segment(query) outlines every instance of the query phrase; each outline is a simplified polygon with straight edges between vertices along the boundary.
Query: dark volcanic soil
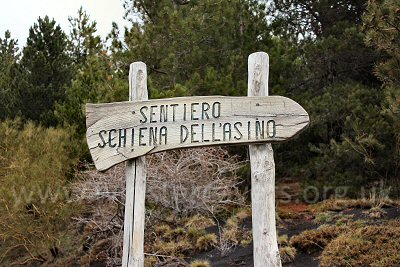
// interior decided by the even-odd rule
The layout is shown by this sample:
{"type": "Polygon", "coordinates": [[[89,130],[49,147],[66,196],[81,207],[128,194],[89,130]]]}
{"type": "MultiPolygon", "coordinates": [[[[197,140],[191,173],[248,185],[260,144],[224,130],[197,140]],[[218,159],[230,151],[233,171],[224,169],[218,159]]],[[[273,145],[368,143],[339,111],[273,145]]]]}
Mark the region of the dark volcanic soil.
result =
{"type": "MultiPolygon", "coordinates": [[[[238,246],[231,251],[228,255],[222,256],[220,251],[217,249],[210,251],[193,255],[191,259],[207,260],[211,263],[213,267],[225,267],[230,266],[234,267],[239,266],[253,266],[253,242],[246,247],[238,246]]],[[[287,234],[289,238],[294,235],[296,235],[307,229],[313,229],[319,226],[312,222],[312,217],[306,214],[294,219],[286,220],[282,221],[278,227],[278,231],[279,235],[287,234]]],[[[293,263],[283,264],[283,266],[293,267],[302,266],[313,267],[318,265],[317,255],[310,255],[303,253],[298,253],[293,263]]],[[[251,218],[248,218],[244,223],[244,227],[251,229],[251,218]]]]}
{"type": "MultiPolygon", "coordinates": [[[[234,267],[239,266],[253,267],[253,245],[251,244],[245,248],[241,247],[235,248],[229,255],[222,257],[219,251],[215,250],[199,255],[199,254],[194,256],[194,259],[202,259],[207,260],[211,263],[213,267],[225,267],[230,266],[234,267]]],[[[315,267],[319,266],[317,259],[318,255],[311,256],[305,253],[298,253],[295,259],[292,263],[283,264],[283,266],[292,267],[315,267]]]]}
{"type": "MultiPolygon", "coordinates": [[[[253,245],[252,243],[246,247],[238,246],[231,251],[228,255],[222,256],[219,250],[215,249],[210,251],[193,255],[189,262],[195,259],[204,260],[208,260],[213,267],[240,266],[253,266],[253,245]]],[[[307,212],[303,212],[294,219],[282,219],[277,228],[279,235],[287,234],[289,238],[306,230],[318,228],[320,226],[312,221],[314,216],[307,212]]],[[[361,209],[351,209],[339,212],[344,215],[352,215],[352,220],[365,220],[373,224],[385,223],[385,221],[400,218],[400,207],[390,207],[384,209],[385,215],[383,218],[377,219],[370,218],[365,210],[361,209]]],[[[283,264],[283,266],[292,267],[315,267],[319,266],[319,260],[318,262],[319,253],[311,255],[304,253],[298,251],[298,252],[293,262],[283,264]]],[[[251,218],[247,218],[244,224],[249,230],[251,227],[251,218]]]]}

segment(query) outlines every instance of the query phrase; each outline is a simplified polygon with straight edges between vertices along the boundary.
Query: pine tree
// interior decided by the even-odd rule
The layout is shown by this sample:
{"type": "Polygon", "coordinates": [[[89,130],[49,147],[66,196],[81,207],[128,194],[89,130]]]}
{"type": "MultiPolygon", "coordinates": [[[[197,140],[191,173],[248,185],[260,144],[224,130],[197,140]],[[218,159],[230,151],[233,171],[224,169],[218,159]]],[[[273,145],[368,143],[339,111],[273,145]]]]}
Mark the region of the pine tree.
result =
{"type": "Polygon", "coordinates": [[[19,101],[20,97],[18,91],[18,83],[21,76],[19,70],[18,64],[19,56],[18,50],[17,41],[11,38],[11,34],[9,31],[5,31],[4,39],[0,38],[0,120],[9,117],[9,118],[14,117],[18,114],[19,101]]]}
{"type": "Polygon", "coordinates": [[[371,0],[368,5],[367,11],[364,17],[364,26],[367,33],[366,38],[366,43],[375,48],[382,53],[382,59],[378,66],[377,65],[376,73],[381,80],[387,85],[391,85],[400,86],[400,42],[399,44],[400,36],[400,0],[387,0],[381,1],[371,0]]]}
{"type": "MultiPolygon", "coordinates": [[[[366,34],[362,30],[362,15],[368,5],[366,0],[346,1],[275,0],[270,7],[270,15],[272,15],[272,27],[276,35],[296,41],[298,54],[304,65],[302,79],[295,81],[287,91],[295,92],[294,96],[308,111],[311,117],[311,127],[296,140],[288,144],[280,144],[276,151],[278,170],[290,165],[299,167],[300,175],[310,178],[312,186],[341,185],[349,186],[353,192],[357,192],[357,187],[384,176],[389,177],[396,176],[393,147],[393,131],[390,118],[381,112],[381,107],[385,101],[385,97],[380,87],[381,83],[373,73],[375,62],[378,58],[378,53],[364,42],[366,34]],[[307,149],[303,144],[308,144],[307,149]]],[[[287,169],[283,175],[292,175],[296,168],[287,169]]]]}
{"type": "Polygon", "coordinates": [[[367,33],[365,42],[369,45],[377,49],[381,54],[381,59],[374,72],[384,84],[384,89],[387,95],[386,112],[393,118],[393,132],[395,139],[395,143],[393,147],[395,148],[394,161],[394,173],[398,176],[400,172],[400,42],[400,0],[385,0],[381,1],[371,0],[368,4],[367,11],[364,17],[364,26],[367,33]]]}
{"type": "Polygon", "coordinates": [[[96,28],[97,23],[90,20],[90,17],[81,6],[77,13],[77,17],[68,17],[71,29],[69,37],[70,50],[75,64],[78,65],[84,63],[87,57],[97,53],[103,49],[102,44],[100,36],[96,35],[97,27],[96,28]]]}
{"type": "Polygon", "coordinates": [[[298,41],[298,52],[300,57],[304,58],[304,65],[305,79],[299,83],[293,84],[292,87],[303,91],[307,91],[313,95],[319,95],[323,93],[325,87],[337,83],[341,83],[351,80],[360,82],[368,86],[372,84],[379,84],[372,72],[376,54],[374,50],[364,46],[364,35],[361,29],[362,23],[362,15],[367,4],[367,0],[342,1],[325,0],[321,1],[301,0],[274,0],[270,6],[269,11],[272,18],[272,26],[274,33],[280,36],[287,36],[298,41]]]}
{"type": "Polygon", "coordinates": [[[340,33],[346,28],[356,25],[362,25],[361,17],[365,9],[367,0],[346,0],[342,1],[330,0],[315,1],[311,0],[273,0],[269,6],[270,13],[273,17],[273,22],[277,33],[294,35],[301,39],[326,37],[340,33]]]}
{"type": "Polygon", "coordinates": [[[119,80],[117,67],[113,62],[112,58],[108,53],[105,46],[102,42],[100,37],[96,33],[96,22],[92,21],[87,13],[80,7],[76,18],[69,17],[71,25],[71,31],[69,37],[76,73],[70,86],[66,87],[66,96],[65,101],[56,105],[56,116],[59,123],[65,126],[71,126],[75,127],[78,138],[82,138],[86,132],[85,113],[85,104],[89,102],[91,103],[127,100],[128,96],[127,84],[128,80],[126,76],[119,80]]]}
{"type": "Polygon", "coordinates": [[[208,0],[204,1],[177,1],[165,0],[161,1],[125,1],[126,11],[130,14],[138,12],[142,22],[134,22],[132,26],[125,34],[125,39],[122,46],[128,48],[120,55],[116,54],[124,63],[126,71],[128,64],[134,61],[141,61],[146,62],[151,80],[150,94],[157,95],[154,91],[172,90],[176,87],[183,86],[187,94],[196,95],[212,94],[239,95],[246,94],[247,66],[247,57],[251,52],[268,50],[272,43],[269,29],[266,21],[265,6],[258,1],[247,1],[243,0],[225,1],[208,0]]]}
{"type": "Polygon", "coordinates": [[[45,125],[56,125],[56,120],[54,114],[55,103],[58,102],[62,103],[65,98],[65,87],[70,84],[73,73],[71,66],[72,61],[67,50],[67,37],[54,20],[50,20],[47,16],[44,18],[39,18],[37,22],[30,28],[26,46],[24,47],[21,62],[22,71],[24,76],[24,82],[21,89],[22,113],[24,118],[40,122],[45,125]]]}

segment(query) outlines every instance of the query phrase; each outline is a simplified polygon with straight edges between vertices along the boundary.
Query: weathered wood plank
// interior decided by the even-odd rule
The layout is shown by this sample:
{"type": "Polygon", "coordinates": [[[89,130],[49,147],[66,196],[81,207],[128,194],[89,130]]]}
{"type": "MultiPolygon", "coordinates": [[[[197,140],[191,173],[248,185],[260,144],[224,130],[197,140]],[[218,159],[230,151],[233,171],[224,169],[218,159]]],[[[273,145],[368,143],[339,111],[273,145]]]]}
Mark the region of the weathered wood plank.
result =
{"type": "MultiPolygon", "coordinates": [[[[123,267],[144,267],[144,235],[145,213],[145,200],[146,180],[145,157],[139,157],[133,160],[129,160],[126,165],[126,197],[125,204],[124,227],[123,253],[122,262],[123,267]]],[[[129,82],[129,89],[130,101],[141,100],[148,100],[147,85],[147,76],[146,65],[141,62],[136,62],[130,65],[129,82]]]]}
{"type": "Polygon", "coordinates": [[[102,104],[87,104],[86,108],[87,116],[87,139],[90,150],[97,169],[104,170],[120,162],[146,154],[179,148],[228,144],[273,142],[285,140],[295,135],[308,125],[309,117],[306,111],[298,104],[292,100],[282,96],[244,97],[205,96],[207,97],[186,97],[134,102],[125,102],[102,104]]]}
{"type": "MultiPolygon", "coordinates": [[[[275,209],[275,166],[272,147],[270,143],[267,144],[249,145],[249,149],[251,168],[251,190],[253,235],[254,267],[274,267],[281,266],[281,262],[278,248],[276,232],[275,209]]],[[[261,52],[250,54],[248,61],[248,96],[268,96],[268,91],[269,58],[268,54],[261,52]]],[[[299,121],[295,119],[293,122],[299,121]]]]}

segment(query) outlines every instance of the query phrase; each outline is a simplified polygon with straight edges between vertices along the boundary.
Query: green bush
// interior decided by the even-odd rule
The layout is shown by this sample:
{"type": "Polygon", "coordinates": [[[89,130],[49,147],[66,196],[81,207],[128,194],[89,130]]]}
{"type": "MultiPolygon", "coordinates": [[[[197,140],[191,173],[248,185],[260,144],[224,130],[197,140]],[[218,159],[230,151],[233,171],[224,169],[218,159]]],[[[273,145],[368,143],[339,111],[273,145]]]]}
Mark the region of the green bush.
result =
{"type": "Polygon", "coordinates": [[[0,265],[16,264],[48,261],[51,257],[56,257],[58,253],[63,252],[71,241],[66,233],[66,229],[71,217],[76,209],[68,202],[70,195],[68,184],[68,177],[76,163],[76,153],[75,145],[66,130],[36,126],[32,123],[23,124],[18,120],[12,121],[0,122],[0,236],[1,240],[0,247],[0,265]]]}
{"type": "Polygon", "coordinates": [[[396,177],[396,156],[395,129],[393,125],[393,120],[382,111],[382,106],[385,101],[385,93],[380,89],[349,82],[351,83],[341,84],[326,88],[324,94],[315,98],[308,103],[311,123],[308,135],[312,135],[312,140],[308,143],[312,157],[308,164],[308,170],[305,175],[308,179],[310,185],[316,186],[321,189],[325,186],[337,187],[342,186],[347,188],[346,197],[354,197],[360,192],[361,186],[367,186],[383,177],[396,177]]]}

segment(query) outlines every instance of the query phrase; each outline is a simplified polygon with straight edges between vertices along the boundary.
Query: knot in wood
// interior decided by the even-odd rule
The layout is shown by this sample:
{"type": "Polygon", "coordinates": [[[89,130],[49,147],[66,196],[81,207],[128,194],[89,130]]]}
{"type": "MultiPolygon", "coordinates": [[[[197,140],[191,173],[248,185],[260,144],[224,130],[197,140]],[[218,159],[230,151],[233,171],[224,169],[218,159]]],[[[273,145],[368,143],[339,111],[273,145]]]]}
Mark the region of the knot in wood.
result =
{"type": "Polygon", "coordinates": [[[255,67],[253,81],[253,87],[255,94],[255,95],[259,95],[260,91],[261,93],[262,77],[262,68],[261,64],[256,64],[255,67]]]}
{"type": "Polygon", "coordinates": [[[269,161],[265,161],[264,165],[265,163],[265,168],[268,170],[270,170],[274,168],[274,162],[269,161]]]}
{"type": "Polygon", "coordinates": [[[147,93],[147,89],[145,83],[146,81],[144,71],[140,69],[137,73],[136,76],[136,84],[137,90],[135,91],[137,94],[138,95],[134,97],[138,99],[143,99],[144,97],[147,93]]]}
{"type": "Polygon", "coordinates": [[[138,83],[142,82],[144,78],[144,75],[143,70],[138,70],[136,78],[138,83]]]}

